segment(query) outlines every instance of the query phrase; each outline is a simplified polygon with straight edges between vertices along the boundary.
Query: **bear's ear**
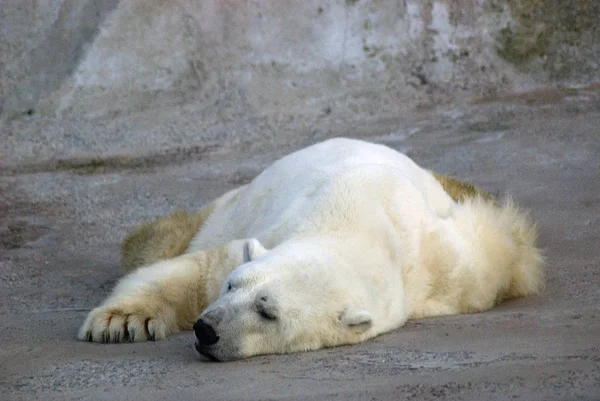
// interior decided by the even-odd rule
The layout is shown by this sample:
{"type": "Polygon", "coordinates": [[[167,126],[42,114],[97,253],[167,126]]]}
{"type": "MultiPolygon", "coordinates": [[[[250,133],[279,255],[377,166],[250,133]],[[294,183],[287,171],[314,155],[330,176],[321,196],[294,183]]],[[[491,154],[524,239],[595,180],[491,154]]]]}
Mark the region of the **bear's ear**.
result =
{"type": "Polygon", "coordinates": [[[371,327],[372,323],[372,318],[371,314],[367,311],[362,309],[350,307],[346,310],[340,315],[340,321],[345,325],[352,329],[362,333],[371,327]]]}
{"type": "Polygon", "coordinates": [[[256,259],[268,252],[258,240],[254,238],[251,238],[246,241],[244,245],[243,258],[243,264],[248,262],[256,259]]]}

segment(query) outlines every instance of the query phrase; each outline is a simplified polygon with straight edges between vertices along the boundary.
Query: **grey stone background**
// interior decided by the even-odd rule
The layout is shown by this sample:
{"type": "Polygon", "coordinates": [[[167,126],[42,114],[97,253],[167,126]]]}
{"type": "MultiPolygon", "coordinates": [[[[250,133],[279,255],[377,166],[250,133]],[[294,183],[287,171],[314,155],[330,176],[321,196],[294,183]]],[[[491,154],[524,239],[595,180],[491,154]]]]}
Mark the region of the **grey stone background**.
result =
{"type": "Polygon", "coordinates": [[[0,400],[139,399],[286,399],[547,400],[600,399],[600,256],[600,2],[593,0],[349,0],[343,1],[135,0],[0,0],[0,400]],[[483,314],[422,320],[360,345],[285,356],[266,356],[223,365],[199,361],[192,352],[190,334],[182,333],[160,343],[103,345],[75,342],[75,334],[87,312],[104,298],[121,275],[118,263],[118,243],[135,224],[181,207],[193,209],[229,189],[248,181],[279,156],[322,139],[341,135],[373,140],[404,152],[424,166],[468,180],[502,196],[509,193],[540,223],[540,243],[547,257],[547,289],[542,296],[510,302],[483,314]]]}
{"type": "Polygon", "coordinates": [[[362,126],[447,104],[462,104],[503,93],[546,87],[581,86],[600,80],[600,2],[581,0],[454,0],[292,1],[283,3],[275,1],[107,0],[2,0],[0,11],[0,100],[5,164],[46,162],[51,159],[116,152],[146,153],[159,147],[200,146],[216,142],[254,142],[282,135],[332,135],[340,121],[362,126]]]}

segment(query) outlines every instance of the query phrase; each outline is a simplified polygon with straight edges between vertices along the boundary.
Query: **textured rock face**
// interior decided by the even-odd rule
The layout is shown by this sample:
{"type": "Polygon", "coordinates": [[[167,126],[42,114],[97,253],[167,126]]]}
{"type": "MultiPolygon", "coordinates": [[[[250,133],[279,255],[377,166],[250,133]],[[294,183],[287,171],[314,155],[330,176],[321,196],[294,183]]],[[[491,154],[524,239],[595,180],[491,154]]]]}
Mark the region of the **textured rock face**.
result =
{"type": "Polygon", "coordinates": [[[284,108],[286,112],[310,109],[326,110],[332,99],[344,99],[346,107],[360,107],[365,102],[378,104],[376,110],[402,110],[460,99],[487,96],[497,92],[529,88],[550,83],[588,83],[600,78],[597,64],[600,54],[598,41],[600,6],[594,0],[442,0],[373,0],[278,2],[274,1],[106,0],[67,2],[60,0],[29,2],[4,0],[0,13],[0,83],[2,117],[13,118],[32,113],[102,117],[113,117],[167,105],[194,103],[199,109],[227,99],[259,115],[267,108],[284,108]]]}
{"type": "Polygon", "coordinates": [[[511,19],[505,22],[496,36],[497,51],[500,56],[514,65],[521,71],[535,74],[541,81],[556,81],[577,82],[597,80],[600,57],[600,43],[597,39],[600,35],[600,2],[584,0],[512,0],[504,7],[501,1],[495,1],[500,11],[509,9],[511,19]]]}

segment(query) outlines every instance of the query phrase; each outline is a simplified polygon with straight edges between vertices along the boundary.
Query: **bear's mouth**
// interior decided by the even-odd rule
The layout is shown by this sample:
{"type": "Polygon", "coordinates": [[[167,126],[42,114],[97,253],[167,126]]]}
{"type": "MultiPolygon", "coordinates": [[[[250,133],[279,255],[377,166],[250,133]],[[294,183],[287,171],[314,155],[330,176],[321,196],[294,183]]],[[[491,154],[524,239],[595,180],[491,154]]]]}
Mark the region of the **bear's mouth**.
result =
{"type": "Polygon", "coordinates": [[[220,362],[220,360],[209,352],[208,349],[210,347],[200,344],[199,342],[195,342],[194,347],[197,352],[201,355],[207,358],[212,361],[216,362],[220,362]]]}

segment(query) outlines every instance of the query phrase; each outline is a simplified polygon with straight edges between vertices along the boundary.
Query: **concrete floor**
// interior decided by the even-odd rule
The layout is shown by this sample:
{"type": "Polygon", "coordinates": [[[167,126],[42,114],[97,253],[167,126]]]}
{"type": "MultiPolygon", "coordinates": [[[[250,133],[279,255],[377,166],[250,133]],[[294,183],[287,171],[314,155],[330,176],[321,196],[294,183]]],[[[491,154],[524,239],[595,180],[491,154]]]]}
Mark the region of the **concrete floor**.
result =
{"type": "MultiPolygon", "coordinates": [[[[0,400],[11,400],[258,399],[370,400],[391,399],[426,400],[600,400],[600,94],[597,87],[570,91],[545,91],[504,97],[462,107],[420,111],[408,118],[372,119],[362,124],[323,120],[324,130],[306,130],[293,135],[270,135],[248,142],[216,141],[205,147],[181,147],[178,151],[142,155],[118,153],[98,159],[67,158],[58,163],[19,163],[14,154],[0,156],[17,162],[0,171],[0,400]],[[402,328],[362,344],[291,355],[272,355],[228,363],[199,361],[192,349],[192,333],[181,333],[164,341],[139,344],[103,345],[75,341],[75,335],[87,312],[105,297],[121,274],[118,264],[118,243],[133,225],[178,207],[193,208],[248,180],[278,157],[297,148],[333,135],[353,136],[386,144],[410,155],[421,165],[468,180],[494,193],[509,194],[539,222],[540,239],[547,261],[547,288],[542,296],[508,302],[486,313],[412,321],[402,328]]],[[[35,125],[35,121],[19,127],[25,131],[35,125]]]]}

